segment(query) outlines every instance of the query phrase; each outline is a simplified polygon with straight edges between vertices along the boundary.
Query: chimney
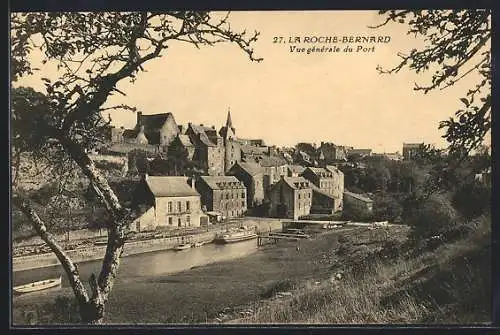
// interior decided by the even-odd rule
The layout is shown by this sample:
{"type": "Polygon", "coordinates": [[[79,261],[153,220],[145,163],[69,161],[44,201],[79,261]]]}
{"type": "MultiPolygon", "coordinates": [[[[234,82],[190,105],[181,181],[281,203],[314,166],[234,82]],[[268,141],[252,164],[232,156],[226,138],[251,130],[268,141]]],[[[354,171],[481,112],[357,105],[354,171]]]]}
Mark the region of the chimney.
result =
{"type": "Polygon", "coordinates": [[[216,128],[213,124],[211,128],[215,130],[216,128]]]}
{"type": "Polygon", "coordinates": [[[148,179],[148,173],[143,173],[142,175],[142,179],[145,181],[149,180],[148,179]]]}
{"type": "Polygon", "coordinates": [[[141,122],[142,112],[137,112],[137,123],[139,126],[141,122]]]}
{"type": "Polygon", "coordinates": [[[199,125],[203,127],[204,125],[205,124],[201,124],[199,125]]]}
{"type": "Polygon", "coordinates": [[[191,177],[190,180],[190,182],[192,189],[195,189],[195,177],[191,177]]]}

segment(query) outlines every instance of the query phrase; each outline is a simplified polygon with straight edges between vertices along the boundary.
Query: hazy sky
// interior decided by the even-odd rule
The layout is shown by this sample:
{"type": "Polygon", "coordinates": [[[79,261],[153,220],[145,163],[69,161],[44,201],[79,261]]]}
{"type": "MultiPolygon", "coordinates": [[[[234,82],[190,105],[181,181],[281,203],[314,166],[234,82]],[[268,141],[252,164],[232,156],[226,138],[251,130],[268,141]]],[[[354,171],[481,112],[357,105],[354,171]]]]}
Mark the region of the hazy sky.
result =
{"type": "MultiPolygon", "coordinates": [[[[193,46],[178,42],[172,43],[164,57],[149,62],[144,66],[147,72],[140,73],[135,84],[121,83],[118,88],[127,93],[127,97],[115,96],[109,100],[110,104],[125,103],[135,106],[145,114],[172,112],[178,124],[199,123],[220,127],[224,124],[229,106],[237,136],[248,138],[263,138],[268,144],[291,145],[301,141],[314,142],[329,141],[337,144],[372,149],[376,152],[402,151],[402,142],[423,141],[441,146],[447,144],[441,137],[443,130],[438,130],[439,121],[449,118],[462,106],[458,99],[466,92],[470,83],[465,82],[448,89],[425,94],[413,90],[414,83],[427,83],[426,77],[406,71],[393,75],[379,75],[376,69],[377,64],[387,68],[398,64],[397,52],[405,52],[423,43],[406,34],[406,25],[394,24],[378,29],[367,28],[383,20],[375,11],[298,11],[294,12],[232,12],[230,24],[235,28],[244,27],[249,31],[258,30],[261,34],[254,47],[256,55],[265,58],[261,63],[250,62],[247,56],[235,45],[225,44],[197,49],[193,46]],[[288,44],[273,44],[273,36],[283,36],[287,41],[290,36],[340,36],[345,35],[387,35],[392,38],[388,44],[364,43],[365,47],[375,45],[375,52],[365,53],[318,53],[306,54],[290,53],[288,44]]],[[[111,114],[115,125],[131,128],[135,125],[136,115],[129,112],[111,114]]],[[[40,88],[39,78],[35,76],[18,83],[40,88]]],[[[299,44],[307,47],[324,44],[299,44]]],[[[360,43],[352,43],[354,48],[360,43]]]]}

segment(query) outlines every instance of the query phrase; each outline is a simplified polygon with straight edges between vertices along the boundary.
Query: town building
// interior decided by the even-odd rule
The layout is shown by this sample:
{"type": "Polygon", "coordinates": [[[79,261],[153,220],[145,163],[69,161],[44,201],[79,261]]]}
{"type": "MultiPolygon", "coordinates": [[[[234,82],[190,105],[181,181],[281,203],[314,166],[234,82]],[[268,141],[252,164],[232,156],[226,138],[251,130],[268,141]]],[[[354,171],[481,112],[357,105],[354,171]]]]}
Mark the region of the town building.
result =
{"type": "Polygon", "coordinates": [[[421,150],[421,147],[425,144],[423,143],[403,143],[403,159],[406,160],[411,160],[415,158],[421,150]]]}
{"type": "Polygon", "coordinates": [[[302,177],[287,177],[283,176],[271,189],[269,198],[271,206],[270,209],[270,215],[274,217],[284,218],[288,218],[296,220],[303,216],[309,215],[312,202],[312,189],[308,180],[302,177]]]}
{"type": "Polygon", "coordinates": [[[273,184],[279,181],[282,176],[287,176],[287,168],[288,164],[287,164],[286,160],[278,155],[274,155],[270,156],[264,156],[257,162],[264,170],[264,191],[267,195],[273,184]]]}
{"type": "Polygon", "coordinates": [[[235,177],[239,180],[245,185],[247,192],[247,207],[249,208],[256,207],[262,204],[264,197],[264,185],[263,181],[264,177],[264,169],[256,163],[240,162],[236,162],[230,169],[227,174],[235,177]]]}
{"type": "Polygon", "coordinates": [[[306,168],[306,167],[299,165],[288,165],[287,168],[287,176],[290,177],[299,177],[306,168]]]}
{"type": "Polygon", "coordinates": [[[200,164],[208,175],[220,176],[224,175],[225,150],[222,137],[218,136],[215,127],[207,127],[202,124],[198,125],[189,122],[186,134],[189,137],[195,148],[194,154],[192,159],[200,164]]]}
{"type": "Polygon", "coordinates": [[[196,188],[201,196],[202,205],[206,207],[207,211],[216,212],[221,214],[227,218],[241,217],[247,212],[247,194],[245,185],[234,176],[201,176],[196,182],[196,188]]]}
{"type": "Polygon", "coordinates": [[[236,133],[236,129],[234,128],[232,123],[230,111],[228,111],[226,125],[220,129],[219,134],[223,139],[223,143],[225,151],[224,156],[224,172],[228,172],[229,170],[236,162],[241,161],[241,144],[237,140],[236,133]]]}
{"type": "Polygon", "coordinates": [[[132,223],[131,229],[135,231],[154,230],[158,228],[163,228],[172,229],[184,227],[195,227],[200,226],[200,219],[203,215],[201,209],[200,195],[195,189],[193,183],[190,184],[187,177],[167,176],[149,176],[146,174],[136,190],[135,195],[136,203],[141,210],[142,215],[132,223]]]}
{"type": "Polygon", "coordinates": [[[122,134],[124,142],[130,143],[134,143],[142,145],[156,145],[160,147],[161,151],[167,151],[167,149],[172,140],[176,137],[179,132],[179,129],[174,118],[172,113],[166,113],[146,115],[142,114],[142,112],[137,112],[137,122],[134,129],[125,129],[122,134]]]}
{"type": "Polygon", "coordinates": [[[346,190],[344,193],[344,211],[352,212],[356,212],[357,215],[366,216],[370,215],[373,210],[373,200],[360,194],[350,192],[346,190]]]}
{"type": "Polygon", "coordinates": [[[362,157],[368,157],[372,155],[372,149],[350,149],[347,155],[349,157],[357,156],[362,157]]]}
{"type": "Polygon", "coordinates": [[[322,140],[320,147],[319,146],[320,154],[318,159],[321,161],[323,160],[327,163],[329,163],[337,161],[346,160],[347,156],[346,150],[345,147],[333,144],[334,143],[324,142],[322,140]]]}
{"type": "Polygon", "coordinates": [[[309,167],[304,170],[301,175],[303,177],[310,181],[315,186],[313,189],[317,189],[318,196],[317,198],[322,200],[321,203],[324,204],[323,198],[325,194],[330,196],[334,199],[330,199],[327,201],[333,203],[332,211],[335,212],[342,210],[344,186],[344,174],[339,169],[334,166],[328,166],[328,168],[317,168],[309,167]]]}
{"type": "Polygon", "coordinates": [[[194,145],[188,135],[183,134],[179,133],[171,142],[168,148],[168,156],[170,157],[178,155],[185,151],[187,159],[192,160],[194,156],[196,149],[194,145]]]}

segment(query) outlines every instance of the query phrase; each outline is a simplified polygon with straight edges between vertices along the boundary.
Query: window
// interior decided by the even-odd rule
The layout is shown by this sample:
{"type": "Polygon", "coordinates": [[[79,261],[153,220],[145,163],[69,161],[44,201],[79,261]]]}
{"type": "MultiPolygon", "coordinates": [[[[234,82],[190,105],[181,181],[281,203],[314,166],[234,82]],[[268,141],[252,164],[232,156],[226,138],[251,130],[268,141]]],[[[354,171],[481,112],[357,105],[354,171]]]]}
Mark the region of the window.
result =
{"type": "Polygon", "coordinates": [[[301,198],[301,194],[299,192],[298,197],[299,201],[301,198]]]}
{"type": "Polygon", "coordinates": [[[245,207],[245,201],[242,201],[241,206],[244,207],[245,207]]]}
{"type": "Polygon", "coordinates": [[[227,192],[226,194],[226,200],[230,199],[229,198],[229,194],[227,192]]]}
{"type": "Polygon", "coordinates": [[[243,199],[245,198],[245,194],[243,191],[241,197],[243,199]]]}
{"type": "Polygon", "coordinates": [[[179,200],[177,203],[177,211],[180,212],[181,212],[181,203],[179,200]]]}
{"type": "Polygon", "coordinates": [[[172,225],[173,224],[173,220],[172,217],[169,217],[168,220],[169,225],[172,225]]]}
{"type": "Polygon", "coordinates": [[[178,218],[178,227],[181,227],[181,218],[178,218]]]}
{"type": "Polygon", "coordinates": [[[168,212],[171,213],[172,211],[172,202],[168,202],[168,212]]]}
{"type": "Polygon", "coordinates": [[[187,225],[190,226],[191,226],[190,216],[187,216],[186,219],[187,225]]]}
{"type": "Polygon", "coordinates": [[[188,201],[186,201],[186,210],[189,211],[190,209],[190,202],[188,201]]]}
{"type": "Polygon", "coordinates": [[[301,209],[301,203],[299,201],[298,205],[298,209],[301,209]]]}

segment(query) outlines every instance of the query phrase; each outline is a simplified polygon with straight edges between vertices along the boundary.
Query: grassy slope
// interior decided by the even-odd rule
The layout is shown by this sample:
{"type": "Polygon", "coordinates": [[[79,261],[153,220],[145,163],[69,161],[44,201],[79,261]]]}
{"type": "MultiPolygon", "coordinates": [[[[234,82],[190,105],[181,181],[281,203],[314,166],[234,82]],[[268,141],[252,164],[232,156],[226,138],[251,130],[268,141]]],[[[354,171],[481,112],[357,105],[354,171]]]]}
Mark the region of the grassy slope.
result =
{"type": "Polygon", "coordinates": [[[293,292],[293,298],[267,301],[253,316],[236,321],[244,323],[329,323],[338,324],[373,323],[489,323],[491,319],[491,253],[490,228],[483,225],[475,234],[457,242],[441,246],[437,249],[406,260],[400,257],[394,260],[378,260],[361,272],[346,272],[342,279],[317,285],[308,283],[293,292]]]}

